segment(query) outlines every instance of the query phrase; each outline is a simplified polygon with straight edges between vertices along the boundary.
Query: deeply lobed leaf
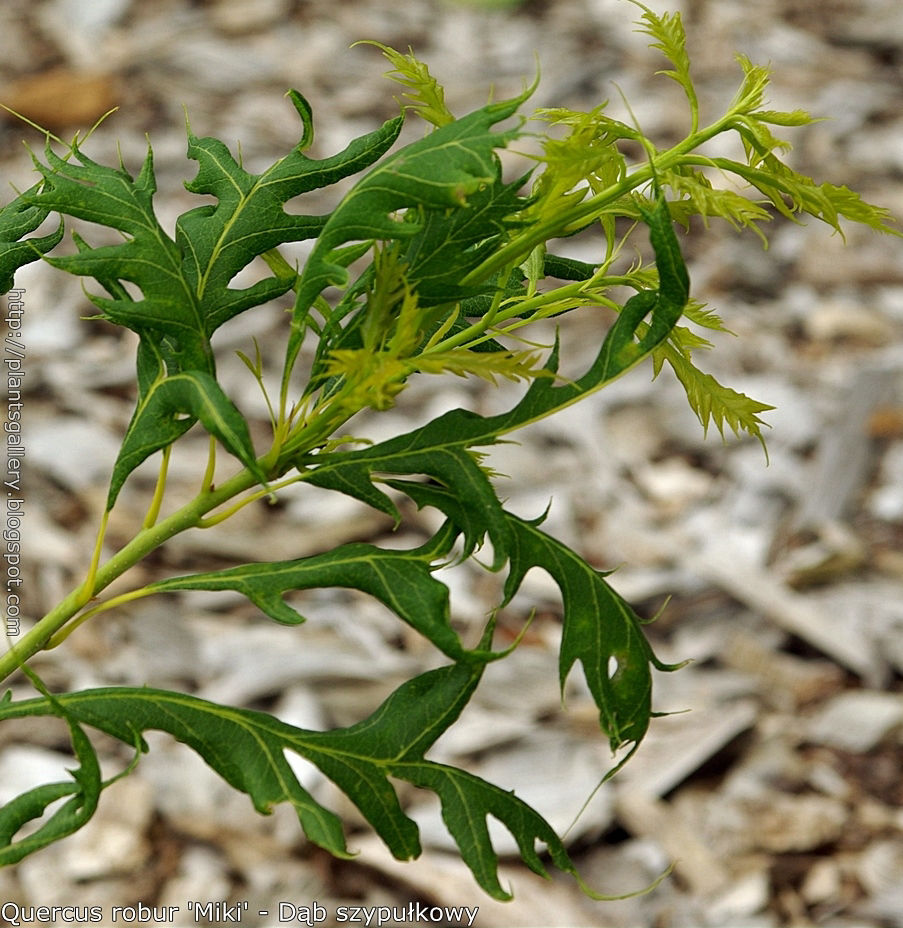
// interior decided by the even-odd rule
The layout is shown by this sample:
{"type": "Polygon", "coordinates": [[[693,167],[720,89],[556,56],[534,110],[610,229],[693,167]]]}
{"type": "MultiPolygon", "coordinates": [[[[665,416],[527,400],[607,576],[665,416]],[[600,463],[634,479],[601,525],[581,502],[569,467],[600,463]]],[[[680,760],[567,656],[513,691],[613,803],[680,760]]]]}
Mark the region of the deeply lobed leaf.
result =
{"type": "Polygon", "coordinates": [[[302,138],[292,151],[259,175],[248,173],[221,142],[212,138],[198,138],[189,131],[188,157],[198,162],[198,173],[185,187],[189,192],[217,197],[216,206],[198,206],[178,218],[176,240],[183,257],[183,273],[194,293],[204,302],[211,330],[249,307],[266,302],[289,289],[295,282],[294,275],[270,278],[243,291],[232,290],[227,285],[252,259],[282,244],[315,238],[321,233],[329,217],[286,213],[283,205],[289,200],[316,189],[327,187],[372,165],[396,141],[402,122],[397,118],[352,141],[343,151],[323,159],[312,159],[304,152],[313,142],[312,115],[307,101],[294,90],[289,95],[305,127],[302,138]]]}
{"type": "Polygon", "coordinates": [[[177,220],[175,241],[168,236],[157,219],[152,204],[156,188],[151,147],[136,178],[121,164],[115,168],[96,163],[73,144],[70,159],[59,158],[48,145],[45,164],[36,163],[45,180],[23,199],[32,205],[26,219],[39,222],[51,210],[121,231],[127,240],[117,245],[93,247],[78,236],[76,255],[46,259],[68,273],[94,277],[110,296],[91,296],[107,321],[127,327],[138,333],[138,403],[115,466],[107,503],[111,508],[130,472],[151,454],[176,440],[197,420],[262,481],[244,420],[216,382],[211,337],[221,325],[241,312],[284,294],[295,282],[295,273],[276,274],[241,290],[228,285],[254,259],[281,244],[316,237],[327,223],[325,217],[287,214],[283,206],[289,198],[334,183],[371,165],[393,144],[401,127],[400,117],[353,141],[340,153],[318,161],[305,155],[313,133],[309,104],[294,91],[290,96],[303,124],[303,137],[291,152],[258,176],[245,171],[221,142],[189,133],[188,156],[198,162],[198,174],[186,187],[193,193],[216,196],[218,203],[190,209],[177,220]],[[134,298],[122,283],[136,284],[142,297],[134,298]]]}
{"type": "MultiPolygon", "coordinates": [[[[379,834],[396,858],[408,859],[421,853],[417,827],[402,809],[389,777],[437,792],[442,803],[444,817],[465,861],[482,887],[495,899],[511,898],[498,881],[498,860],[485,825],[488,814],[498,818],[515,834],[526,863],[537,872],[548,875],[534,845],[537,838],[545,843],[556,865],[575,875],[576,869],[559,837],[543,818],[514,795],[473,776],[427,759],[424,755],[444,731],[456,721],[480,679],[483,665],[458,663],[422,674],[401,685],[370,717],[351,727],[327,732],[313,732],[289,725],[263,712],[217,705],[193,696],[148,688],[113,687],[59,695],[53,698],[77,724],[94,728],[133,746],[147,730],[164,730],[196,751],[226,781],[249,796],[258,811],[269,812],[275,803],[287,802],[293,806],[309,839],[339,857],[349,856],[339,818],[304,790],[284,756],[287,749],[305,757],[341,788],[379,834]]],[[[24,718],[58,713],[48,698],[0,702],[0,719],[24,718]]],[[[90,788],[83,783],[74,800],[82,804],[90,788]]],[[[39,796],[46,804],[52,793],[68,794],[55,787],[39,796]]]]}
{"type": "Polygon", "coordinates": [[[149,593],[185,590],[234,590],[240,592],[272,619],[284,624],[295,625],[305,621],[303,616],[283,600],[286,592],[331,587],[355,589],[372,595],[449,657],[456,660],[492,659],[495,655],[465,650],[451,625],[448,588],[432,575],[443,559],[449,557],[458,532],[447,524],[423,546],[410,550],[384,549],[371,544],[350,543],[321,554],[293,560],[253,563],[209,573],[199,573],[155,582],[145,588],[149,593]]]}
{"type": "MultiPolygon", "coordinates": [[[[501,608],[509,604],[520,588],[527,573],[534,568],[544,569],[558,585],[562,598],[562,638],[559,653],[559,679],[562,690],[575,663],[579,661],[599,713],[600,725],[614,752],[629,742],[638,745],[645,735],[651,716],[652,670],[671,671],[682,665],[665,664],[656,658],[642,630],[642,620],[622,597],[615,592],[605,579],[607,574],[592,567],[580,555],[540,529],[543,518],[528,521],[503,509],[510,531],[509,565],[501,608]]],[[[439,509],[455,523],[466,520],[467,503],[449,491],[433,485],[392,480],[392,486],[406,493],[420,506],[429,505],[439,509]]]]}

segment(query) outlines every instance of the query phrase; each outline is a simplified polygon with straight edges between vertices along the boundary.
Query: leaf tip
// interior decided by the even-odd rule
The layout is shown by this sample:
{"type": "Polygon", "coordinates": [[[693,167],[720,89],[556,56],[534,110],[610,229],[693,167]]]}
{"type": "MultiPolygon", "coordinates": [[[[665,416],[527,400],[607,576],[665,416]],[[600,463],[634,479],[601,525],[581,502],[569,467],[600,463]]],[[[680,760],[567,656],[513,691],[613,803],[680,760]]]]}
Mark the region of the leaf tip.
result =
{"type": "Polygon", "coordinates": [[[311,106],[307,99],[298,91],[290,88],[285,94],[290,100],[302,122],[303,130],[302,136],[296,146],[296,151],[304,151],[312,146],[314,139],[313,114],[311,106]]]}

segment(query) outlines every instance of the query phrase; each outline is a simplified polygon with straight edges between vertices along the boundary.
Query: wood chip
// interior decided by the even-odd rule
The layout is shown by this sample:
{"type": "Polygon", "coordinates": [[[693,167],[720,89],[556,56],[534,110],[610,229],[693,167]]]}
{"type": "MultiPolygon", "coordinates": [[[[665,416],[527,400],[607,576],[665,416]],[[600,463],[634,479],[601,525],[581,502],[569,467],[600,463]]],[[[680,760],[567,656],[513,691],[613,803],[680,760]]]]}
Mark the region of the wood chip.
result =
{"type": "Polygon", "coordinates": [[[687,556],[686,565],[753,609],[868,681],[881,681],[886,677],[887,669],[865,631],[850,624],[845,617],[827,614],[803,595],[792,590],[767,570],[756,566],[723,546],[687,556]]]}
{"type": "Polygon", "coordinates": [[[688,883],[694,892],[703,895],[714,894],[728,885],[731,877],[730,873],[699,837],[697,829],[664,801],[638,791],[630,791],[618,796],[616,807],[618,818],[631,833],[637,836],[646,836],[655,839],[673,860],[675,872],[688,883]]]}
{"type": "MultiPolygon", "coordinates": [[[[72,127],[88,129],[103,115],[118,105],[120,95],[115,79],[109,74],[93,73],[62,67],[29,76],[7,84],[0,99],[0,103],[44,128],[56,130],[72,127]]],[[[5,121],[14,120],[14,116],[4,111],[0,116],[5,121]]]]}
{"type": "MultiPolygon", "coordinates": [[[[377,870],[394,881],[401,881],[418,895],[438,904],[480,906],[476,924],[491,925],[495,928],[520,928],[525,925],[598,926],[600,914],[584,907],[569,887],[540,879],[524,868],[503,863],[499,868],[500,883],[514,893],[513,901],[505,903],[494,901],[476,888],[470,871],[459,858],[427,849],[415,860],[400,864],[377,838],[365,837],[353,842],[358,861],[377,870]]],[[[635,889],[642,889],[641,883],[635,889]]]]}
{"type": "Polygon", "coordinates": [[[891,401],[900,372],[891,366],[880,368],[861,368],[847,390],[843,404],[831,426],[826,429],[818,450],[814,472],[795,519],[795,528],[799,530],[841,519],[845,516],[866,484],[873,460],[874,448],[868,436],[870,416],[891,401]]]}
{"type": "Polygon", "coordinates": [[[897,727],[903,726],[903,694],[862,690],[840,693],[823,706],[807,727],[806,736],[811,742],[857,753],[866,753],[875,747],[897,727]]]}
{"type": "Polygon", "coordinates": [[[620,790],[626,794],[639,793],[648,796],[663,796],[672,790],[754,723],[759,709],[753,701],[744,700],[731,705],[697,709],[684,714],[676,714],[654,722],[639,751],[614,781],[620,790]]]}
{"type": "Polygon", "coordinates": [[[642,539],[647,551],[671,558],[700,578],[704,578],[788,632],[801,638],[809,644],[875,686],[881,685],[887,677],[888,668],[866,629],[842,616],[827,613],[808,597],[792,589],[772,572],[755,564],[748,556],[725,540],[702,548],[691,538],[680,532],[653,534],[647,531],[634,533],[642,539]]]}
{"type": "Polygon", "coordinates": [[[782,709],[791,709],[835,692],[843,685],[844,671],[833,662],[806,660],[768,646],[756,635],[742,628],[737,628],[728,636],[723,649],[719,654],[720,660],[728,666],[752,676],[759,681],[761,693],[769,705],[782,709]]]}

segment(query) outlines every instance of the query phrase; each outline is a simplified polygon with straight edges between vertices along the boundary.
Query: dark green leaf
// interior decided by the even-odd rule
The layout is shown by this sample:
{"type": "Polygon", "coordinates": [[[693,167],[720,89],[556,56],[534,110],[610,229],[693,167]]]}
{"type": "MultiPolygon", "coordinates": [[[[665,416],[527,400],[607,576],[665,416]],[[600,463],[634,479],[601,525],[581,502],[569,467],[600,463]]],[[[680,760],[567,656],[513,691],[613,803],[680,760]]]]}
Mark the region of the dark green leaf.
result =
{"type": "MultiPolygon", "coordinates": [[[[107,688],[54,696],[70,717],[109,734],[131,746],[141,742],[143,732],[154,729],[166,731],[191,747],[230,785],[249,794],[258,812],[269,813],[275,803],[286,801],[293,805],[308,838],[339,856],[348,856],[339,819],[314,800],[300,784],[285,759],[284,750],[289,746],[281,736],[293,729],[264,714],[224,707],[177,693],[151,689],[107,688]]],[[[55,714],[45,698],[6,704],[0,708],[0,718],[55,714]]]]}
{"type": "Polygon", "coordinates": [[[302,96],[293,90],[289,95],[304,125],[304,135],[297,147],[258,176],[245,171],[222,142],[212,138],[198,138],[189,132],[188,156],[198,162],[198,174],[185,188],[194,193],[216,196],[217,205],[197,207],[182,215],[177,224],[176,241],[183,256],[185,277],[199,299],[203,299],[211,330],[247,307],[261,304],[290,288],[295,278],[267,280],[244,291],[228,289],[229,281],[254,258],[283,243],[318,237],[326,224],[327,216],[288,215],[283,206],[288,200],[315,189],[326,187],[373,164],[395,142],[402,124],[401,118],[392,119],[376,130],[352,141],[344,151],[321,160],[312,159],[303,153],[314,137],[309,106],[302,96]]]}
{"type": "MultiPolygon", "coordinates": [[[[559,657],[559,671],[562,690],[575,663],[579,661],[600,715],[600,726],[614,750],[629,742],[639,743],[645,735],[651,716],[652,668],[669,672],[680,666],[664,664],[656,658],[642,630],[642,621],[630,606],[606,581],[607,574],[593,568],[579,554],[539,529],[542,519],[524,520],[504,510],[511,536],[510,559],[502,606],[507,605],[518,591],[527,572],[535,567],[546,570],[561,590],[563,609],[563,629],[559,657]]],[[[430,505],[440,509],[452,522],[466,518],[467,504],[452,493],[435,486],[393,481],[392,486],[407,493],[419,506],[430,505]]]]}
{"type": "MultiPolygon", "coordinates": [[[[292,751],[312,762],[348,795],[398,860],[420,854],[417,826],[403,811],[389,777],[437,791],[443,806],[443,815],[464,859],[483,888],[496,899],[511,898],[498,882],[497,859],[484,823],[488,814],[499,818],[515,835],[526,863],[538,873],[547,874],[534,846],[537,838],[545,843],[555,865],[570,873],[577,873],[562,843],[549,824],[514,795],[468,774],[426,759],[424,755],[443,732],[456,721],[481,677],[482,663],[453,665],[426,672],[403,684],[367,719],[351,727],[328,732],[313,732],[291,726],[259,711],[220,706],[193,696],[147,688],[102,688],[53,697],[71,718],[108,734],[132,746],[149,730],[164,730],[193,749],[232,786],[248,794],[258,811],[269,812],[275,803],[291,802],[309,839],[337,856],[349,856],[339,820],[305,791],[286,760],[285,751],[292,751]]],[[[45,697],[17,702],[0,702],[0,718],[24,718],[57,713],[45,697]]]]}
{"type": "Polygon", "coordinates": [[[112,509],[124,481],[132,471],[152,454],[176,440],[199,420],[208,431],[265,485],[267,477],[257,464],[246,421],[212,376],[200,371],[189,371],[157,379],[141,397],[115,462],[106,507],[112,509]]]}
{"type": "Polygon", "coordinates": [[[673,670],[676,666],[662,664],[655,656],[641,628],[641,621],[629,604],[604,580],[606,574],[593,568],[574,551],[540,530],[537,523],[510,516],[514,539],[509,574],[506,584],[506,603],[515,595],[528,571],[535,566],[549,572],[561,590],[564,612],[559,661],[560,680],[562,688],[575,662],[579,661],[600,715],[600,726],[607,735],[613,751],[630,742],[639,743],[645,735],[651,715],[652,669],[673,670]]]}
{"type": "Polygon", "coordinates": [[[545,254],[544,259],[544,275],[563,280],[576,281],[585,280],[591,278],[600,265],[591,264],[571,258],[545,254]]]}
{"type": "Polygon", "coordinates": [[[507,555],[509,531],[497,495],[471,446],[492,443],[494,435],[485,425],[491,421],[466,410],[458,409],[449,412],[421,428],[370,447],[350,452],[332,453],[321,463],[315,455],[300,459],[297,466],[305,471],[306,482],[352,496],[398,519],[399,515],[396,506],[385,493],[373,484],[374,474],[405,475],[423,474],[430,477],[459,495],[470,506],[469,517],[461,523],[466,551],[471,552],[487,530],[494,546],[496,563],[499,567],[507,555]]]}
{"type": "Polygon", "coordinates": [[[503,888],[498,880],[498,856],[491,843],[487,821],[489,815],[502,823],[516,840],[522,860],[532,871],[548,879],[549,874],[537,851],[536,842],[542,842],[555,865],[561,870],[577,877],[577,871],[558,835],[543,817],[514,794],[458,768],[429,763],[396,763],[392,768],[393,775],[424,789],[430,789],[439,796],[442,806],[442,819],[479,884],[495,899],[510,900],[513,894],[503,888]]]}
{"type": "Polygon", "coordinates": [[[134,300],[122,290],[113,297],[91,297],[108,321],[125,326],[162,347],[169,371],[198,370],[214,374],[213,354],[209,342],[209,331],[200,302],[182,273],[180,254],[175,242],[163,231],[153,211],[153,198],[156,188],[150,147],[139,175],[134,179],[122,165],[117,168],[100,165],[74,146],[69,160],[58,157],[48,145],[45,153],[47,165],[37,164],[44,177],[44,187],[33,199],[37,206],[118,230],[127,237],[121,244],[91,248],[83,242],[77,255],[48,259],[53,265],[72,274],[95,277],[110,291],[110,282],[130,281],[140,288],[143,299],[134,300]]]}
{"type": "Polygon", "coordinates": [[[514,227],[514,214],[523,208],[527,200],[517,195],[529,176],[525,175],[509,184],[502,183],[500,166],[496,165],[496,177],[468,198],[466,207],[452,210],[420,209],[418,213],[417,231],[406,244],[402,259],[407,265],[407,278],[422,306],[454,302],[476,294],[486,285],[462,287],[460,282],[497,248],[504,235],[514,227]]]}
{"type": "Polygon", "coordinates": [[[491,127],[514,113],[523,101],[522,97],[489,105],[437,129],[424,138],[410,144],[381,163],[356,184],[330,216],[307,261],[298,286],[286,366],[289,371],[299,350],[308,312],[319,294],[329,285],[344,286],[348,283],[347,269],[333,259],[334,250],[349,242],[373,240],[383,241],[411,239],[421,230],[418,222],[396,218],[396,212],[405,208],[438,211],[469,208],[472,198],[498,179],[498,167],[495,151],[517,135],[517,131],[493,132],[491,127]]]}
{"type": "MultiPolygon", "coordinates": [[[[28,855],[79,830],[94,815],[102,788],[99,763],[93,746],[79,726],[54,699],[42,700],[47,708],[39,714],[48,715],[64,715],[69,725],[73,747],[80,766],[71,772],[73,780],[36,787],[15,798],[0,809],[0,867],[16,863],[28,855]],[[66,796],[71,797],[32,833],[16,841],[15,836],[23,826],[40,818],[51,804],[66,796]]],[[[2,718],[2,708],[14,706],[12,702],[4,702],[0,712],[2,718]]]]}
{"type": "Polygon", "coordinates": [[[61,222],[56,230],[48,235],[22,240],[23,236],[36,230],[49,215],[50,210],[33,205],[32,199],[41,185],[36,185],[0,209],[0,294],[7,293],[14,285],[14,274],[22,266],[38,259],[58,244],[62,239],[64,232],[61,222]]]}
{"type": "Polygon", "coordinates": [[[288,625],[303,623],[304,617],[285,602],[283,596],[291,591],[330,587],[357,589],[375,597],[447,655],[456,660],[491,658],[491,654],[465,650],[450,623],[448,588],[432,576],[438,560],[449,556],[458,531],[448,524],[423,546],[410,550],[383,549],[366,543],[348,543],[322,554],[291,560],[247,564],[219,571],[172,578],[151,584],[146,589],[156,592],[183,590],[237,590],[272,619],[288,625]]]}

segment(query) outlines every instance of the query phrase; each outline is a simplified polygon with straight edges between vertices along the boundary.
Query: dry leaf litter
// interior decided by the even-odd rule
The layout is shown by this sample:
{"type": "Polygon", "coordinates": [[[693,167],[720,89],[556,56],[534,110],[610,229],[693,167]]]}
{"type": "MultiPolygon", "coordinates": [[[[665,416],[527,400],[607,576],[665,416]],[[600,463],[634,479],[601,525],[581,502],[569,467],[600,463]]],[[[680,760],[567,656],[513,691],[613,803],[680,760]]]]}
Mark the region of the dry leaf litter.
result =
{"type": "MultiPolygon", "coordinates": [[[[546,883],[515,864],[510,835],[495,835],[515,902],[500,905],[483,896],[454,854],[435,805],[414,794],[405,799],[422,832],[425,854],[414,863],[396,863],[316,770],[298,762],[299,776],[316,797],[346,814],[357,861],[337,863],[305,842],[288,808],[264,819],[185,748],[160,736],[133,776],[107,789],[94,820],[76,836],[0,873],[0,899],[34,905],[180,905],[177,926],[192,924],[186,899],[249,900],[243,925],[280,900],[321,903],[479,905],[478,926],[899,926],[903,924],[903,273],[899,242],[852,228],[846,245],[824,227],[777,224],[769,251],[718,226],[687,244],[695,295],[716,307],[738,338],[720,337],[709,367],[717,377],[770,404],[767,465],[758,443],[704,437],[676,384],[642,369],[491,453],[513,511],[535,517],[553,500],[547,527],[601,568],[619,567],[610,582],[650,617],[665,607],[649,632],[661,656],[693,664],[656,682],[658,718],[638,756],[580,812],[610,762],[590,700],[573,675],[563,712],[557,682],[558,592],[543,572],[533,572],[500,623],[512,638],[535,609],[530,633],[509,660],[490,666],[470,708],[434,752],[518,792],[561,830],[572,824],[567,840],[590,886],[615,894],[644,887],[672,863],[673,874],[650,894],[608,904],[586,900],[566,878],[546,883]]],[[[683,132],[685,113],[677,86],[651,75],[663,62],[634,28],[637,10],[620,0],[531,0],[492,11],[438,0],[163,0],[149,5],[130,0],[6,0],[0,8],[1,101],[65,136],[120,107],[94,134],[90,151],[139,165],[147,132],[156,152],[160,214],[172,222],[188,205],[183,106],[195,132],[239,144],[251,171],[297,141],[297,120],[282,93],[296,86],[314,103],[318,153],[330,153],[395,112],[396,86],[380,77],[386,65],[373,49],[348,48],[359,37],[415,49],[447,87],[448,103],[458,113],[520,88],[540,57],[543,80],[532,104],[588,108],[607,98],[620,116],[622,90],[646,133],[663,140],[683,132]]],[[[436,656],[369,599],[325,590],[297,598],[310,622],[290,632],[267,623],[237,596],[202,594],[140,602],[89,623],[35,665],[55,689],[151,682],[272,711],[288,722],[312,728],[351,724],[436,656]]],[[[670,0],[684,15],[701,99],[716,113],[738,84],[733,50],[775,67],[771,103],[834,117],[793,134],[795,168],[854,188],[903,217],[903,10],[897,0],[670,0]]],[[[105,481],[130,414],[134,345],[130,334],[80,319],[91,310],[79,286],[37,262],[20,273],[26,293],[28,614],[41,615],[82,576],[105,495],[105,481]]],[[[233,564],[255,553],[265,532],[270,558],[296,557],[350,540],[416,541],[351,501],[307,488],[276,507],[249,507],[224,530],[179,537],[139,571],[150,575],[233,564]]],[[[383,438],[460,404],[488,413],[510,407],[517,390],[435,378],[413,387],[367,434],[383,438]]],[[[60,728],[0,727],[0,800],[57,776],[68,761],[60,728]]],[[[478,628],[498,596],[498,577],[465,565],[445,572],[459,629],[478,628]]],[[[255,335],[276,367],[285,316],[278,307],[238,319],[222,332],[219,348],[248,350],[255,335]]],[[[0,125],[3,178],[21,189],[32,181],[23,135],[36,147],[41,137],[6,118],[0,125]]],[[[143,467],[115,512],[109,535],[111,551],[141,518],[154,471],[143,467]]],[[[174,496],[190,497],[207,454],[201,437],[173,455],[174,496]]],[[[224,355],[222,377],[264,426],[267,411],[242,365],[224,355]]],[[[570,319],[562,334],[578,371],[598,335],[596,318],[570,319]]]]}

